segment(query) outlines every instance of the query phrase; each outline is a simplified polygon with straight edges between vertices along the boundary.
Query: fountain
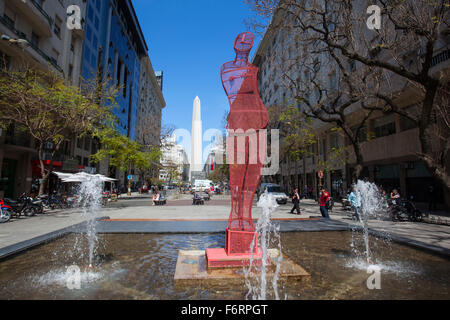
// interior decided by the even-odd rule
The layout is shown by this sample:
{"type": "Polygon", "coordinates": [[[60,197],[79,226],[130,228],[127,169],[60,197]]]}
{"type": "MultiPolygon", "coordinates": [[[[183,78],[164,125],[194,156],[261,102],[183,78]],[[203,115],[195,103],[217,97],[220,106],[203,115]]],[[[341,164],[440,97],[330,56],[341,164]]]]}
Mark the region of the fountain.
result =
{"type": "Polygon", "coordinates": [[[99,174],[94,175],[82,172],[75,174],[56,173],[61,179],[63,183],[79,183],[77,190],[77,204],[82,210],[82,215],[86,220],[86,232],[88,244],[88,269],[92,269],[98,243],[98,239],[96,231],[96,228],[98,213],[102,205],[102,197],[103,185],[106,181],[110,182],[116,180],[99,174]]]}
{"type": "MultiPolygon", "coordinates": [[[[375,183],[373,183],[366,181],[359,180],[356,184],[356,192],[360,199],[361,205],[359,211],[361,219],[364,248],[364,253],[365,261],[364,266],[367,268],[374,265],[374,262],[371,251],[371,246],[369,234],[369,219],[378,219],[385,213],[385,201],[375,183]]],[[[359,255],[355,243],[355,233],[356,229],[354,226],[353,229],[351,247],[355,254],[359,255]]],[[[361,262],[356,264],[361,265],[361,262]]],[[[389,240],[389,237],[385,238],[389,240]]]]}
{"type": "Polygon", "coordinates": [[[261,248],[262,254],[261,265],[253,266],[253,259],[251,259],[248,267],[244,266],[245,282],[249,290],[246,297],[255,300],[267,300],[267,287],[268,273],[271,273],[272,281],[271,281],[275,299],[279,300],[278,287],[278,276],[280,272],[281,263],[283,259],[281,252],[281,244],[279,232],[279,225],[275,226],[271,221],[271,215],[278,206],[275,198],[266,191],[261,196],[258,202],[258,207],[262,208],[262,214],[256,224],[256,233],[260,235],[258,245],[256,236],[254,237],[250,247],[252,253],[255,245],[261,248]],[[278,250],[269,248],[272,243],[278,247],[278,250]],[[269,270],[272,264],[276,265],[274,271],[269,270]],[[256,283],[252,283],[252,280],[256,280],[256,283]],[[255,276],[254,268],[257,271],[255,276]]]}

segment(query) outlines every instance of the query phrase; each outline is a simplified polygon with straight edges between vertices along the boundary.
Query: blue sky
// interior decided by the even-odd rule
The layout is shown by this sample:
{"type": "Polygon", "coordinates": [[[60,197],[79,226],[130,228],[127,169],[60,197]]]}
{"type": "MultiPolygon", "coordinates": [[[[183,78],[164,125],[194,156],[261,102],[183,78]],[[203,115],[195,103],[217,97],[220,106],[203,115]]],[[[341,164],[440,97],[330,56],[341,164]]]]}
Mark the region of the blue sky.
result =
{"type": "MultiPolygon", "coordinates": [[[[178,128],[183,128],[191,131],[193,100],[198,95],[201,101],[203,132],[210,128],[223,129],[222,120],[225,113],[229,108],[228,100],[223,90],[220,79],[220,68],[223,63],[234,59],[233,43],[236,36],[241,32],[248,31],[244,21],[253,14],[243,0],[132,0],[138,18],[149,49],[149,56],[155,71],[161,69],[164,73],[163,94],[167,105],[163,111],[162,124],[171,124],[178,128]]],[[[182,144],[190,156],[190,140],[182,144]]],[[[257,38],[250,56],[252,57],[257,47],[259,39],[257,38]]]]}

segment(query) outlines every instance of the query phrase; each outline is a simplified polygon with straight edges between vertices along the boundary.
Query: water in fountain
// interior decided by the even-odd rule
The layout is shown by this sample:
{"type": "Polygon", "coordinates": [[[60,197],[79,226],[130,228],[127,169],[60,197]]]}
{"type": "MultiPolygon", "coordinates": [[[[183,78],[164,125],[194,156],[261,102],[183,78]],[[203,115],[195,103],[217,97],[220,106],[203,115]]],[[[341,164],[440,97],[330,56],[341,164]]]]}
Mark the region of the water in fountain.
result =
{"type": "MultiPolygon", "coordinates": [[[[369,242],[369,219],[377,219],[384,214],[385,201],[377,187],[375,183],[373,183],[366,181],[358,180],[356,187],[356,193],[358,198],[359,196],[361,205],[358,210],[361,219],[363,232],[363,238],[365,251],[364,252],[366,263],[369,265],[373,263],[373,259],[371,251],[371,245],[369,242]]],[[[355,237],[352,234],[352,241],[351,246],[353,251],[356,253],[355,237]]]]}
{"type": "Polygon", "coordinates": [[[102,181],[100,177],[95,175],[86,175],[82,175],[82,181],[79,188],[79,194],[78,202],[82,210],[83,217],[87,218],[86,223],[87,228],[86,232],[89,250],[89,267],[93,267],[93,262],[98,240],[96,231],[97,217],[98,212],[101,207],[102,199],[102,181]]]}
{"type": "Polygon", "coordinates": [[[246,296],[247,299],[260,300],[267,300],[267,288],[268,272],[271,265],[271,260],[275,260],[276,264],[271,281],[273,291],[274,295],[274,299],[278,300],[279,298],[277,282],[278,282],[278,276],[282,259],[280,238],[279,231],[279,225],[272,224],[270,217],[272,212],[276,209],[277,206],[276,199],[266,191],[260,198],[258,202],[258,207],[262,208],[262,213],[256,224],[256,232],[250,247],[252,253],[256,244],[255,242],[256,234],[258,235],[259,245],[262,252],[262,265],[257,267],[253,265],[253,255],[252,255],[249,266],[244,268],[245,282],[249,290],[246,296]],[[269,248],[272,245],[278,246],[279,257],[270,257],[269,248]]]}

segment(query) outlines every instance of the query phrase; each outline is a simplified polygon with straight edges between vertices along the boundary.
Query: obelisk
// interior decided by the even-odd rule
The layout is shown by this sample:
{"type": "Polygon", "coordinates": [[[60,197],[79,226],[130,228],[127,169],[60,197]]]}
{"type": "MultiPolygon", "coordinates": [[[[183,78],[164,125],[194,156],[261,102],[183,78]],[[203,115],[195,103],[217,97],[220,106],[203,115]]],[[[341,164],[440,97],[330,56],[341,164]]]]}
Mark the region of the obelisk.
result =
{"type": "Polygon", "coordinates": [[[190,173],[190,181],[192,182],[201,175],[203,169],[202,166],[202,132],[201,109],[201,104],[200,100],[198,96],[194,99],[193,108],[192,126],[191,137],[191,150],[190,173]]]}

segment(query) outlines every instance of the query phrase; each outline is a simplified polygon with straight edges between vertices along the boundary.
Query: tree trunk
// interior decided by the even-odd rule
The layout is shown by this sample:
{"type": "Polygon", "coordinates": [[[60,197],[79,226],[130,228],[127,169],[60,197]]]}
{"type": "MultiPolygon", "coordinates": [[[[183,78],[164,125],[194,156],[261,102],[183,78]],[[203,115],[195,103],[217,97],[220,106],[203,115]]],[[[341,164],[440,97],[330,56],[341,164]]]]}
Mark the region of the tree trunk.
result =
{"type": "Polygon", "coordinates": [[[443,184],[444,190],[444,198],[447,206],[450,207],[450,200],[446,200],[445,194],[449,194],[450,190],[450,180],[449,171],[445,163],[441,163],[436,155],[433,151],[432,144],[433,140],[431,132],[433,124],[430,119],[437,91],[437,86],[434,85],[428,88],[423,102],[422,113],[422,117],[419,123],[419,139],[421,147],[421,152],[418,157],[422,160],[429,171],[435,178],[443,184]]]}
{"type": "Polygon", "coordinates": [[[46,182],[46,177],[44,164],[42,158],[42,143],[40,143],[40,146],[38,152],[39,161],[41,170],[41,174],[42,180],[39,187],[39,191],[38,196],[40,196],[43,194],[44,194],[46,182]]]}

